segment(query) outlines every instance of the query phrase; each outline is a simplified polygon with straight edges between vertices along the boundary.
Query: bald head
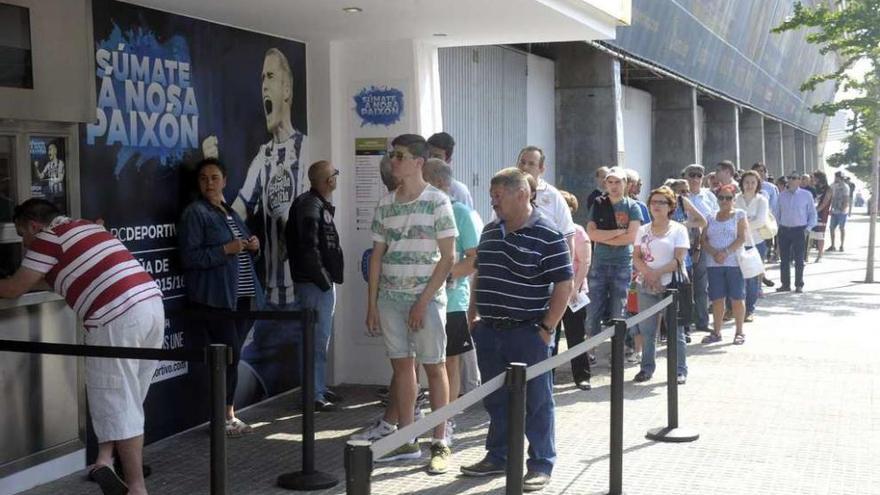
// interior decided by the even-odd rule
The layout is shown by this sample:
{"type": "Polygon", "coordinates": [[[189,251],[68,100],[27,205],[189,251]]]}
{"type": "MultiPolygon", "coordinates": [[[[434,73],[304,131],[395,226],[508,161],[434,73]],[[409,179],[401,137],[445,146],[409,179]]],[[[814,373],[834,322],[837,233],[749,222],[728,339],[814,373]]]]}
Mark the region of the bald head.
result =
{"type": "Polygon", "coordinates": [[[312,164],[308,170],[308,177],[312,188],[316,190],[323,195],[327,196],[335,190],[336,186],[336,177],[339,173],[328,160],[321,160],[312,164]]]}
{"type": "Polygon", "coordinates": [[[448,193],[453,179],[452,168],[443,160],[436,158],[431,158],[426,161],[422,171],[425,182],[426,181],[436,188],[448,193]]]}

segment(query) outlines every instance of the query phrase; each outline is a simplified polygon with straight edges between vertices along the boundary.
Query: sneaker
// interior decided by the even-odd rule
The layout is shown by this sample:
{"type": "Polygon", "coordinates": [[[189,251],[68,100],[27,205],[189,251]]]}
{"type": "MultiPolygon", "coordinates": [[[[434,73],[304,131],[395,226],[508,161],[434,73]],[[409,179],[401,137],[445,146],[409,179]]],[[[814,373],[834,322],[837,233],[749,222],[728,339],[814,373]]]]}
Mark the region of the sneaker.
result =
{"type": "Polygon", "coordinates": [[[448,472],[448,466],[451,455],[451,448],[441,443],[437,442],[432,444],[430,449],[431,453],[431,458],[428,465],[427,470],[429,474],[442,474],[448,472]]]}
{"type": "Polygon", "coordinates": [[[416,441],[405,443],[385,456],[374,461],[378,463],[400,460],[409,460],[421,458],[422,452],[419,443],[416,441]]]}
{"type": "Polygon", "coordinates": [[[776,292],[789,292],[791,291],[790,287],[785,286],[781,286],[776,289],[776,292]]]}
{"type": "Polygon", "coordinates": [[[801,287],[796,287],[795,289],[795,293],[799,293],[797,294],[803,293],[803,288],[801,287]]]}
{"type": "Polygon", "coordinates": [[[585,391],[590,391],[591,389],[591,385],[589,380],[582,380],[577,382],[576,382],[575,386],[579,389],[585,391]]]}
{"type": "Polygon", "coordinates": [[[652,376],[652,375],[647,373],[643,371],[639,371],[632,380],[637,383],[645,382],[651,380],[652,376]]]}
{"type": "Polygon", "coordinates": [[[754,317],[753,314],[749,314],[745,316],[744,321],[745,322],[752,322],[754,321],[754,317]]]}
{"type": "Polygon", "coordinates": [[[543,489],[550,482],[551,478],[549,474],[535,471],[528,471],[523,480],[523,491],[526,492],[538,491],[543,489]]]}
{"type": "Polygon", "coordinates": [[[676,379],[678,385],[685,385],[687,381],[687,379],[686,375],[681,375],[680,373],[677,377],[677,381],[676,379]]]}
{"type": "Polygon", "coordinates": [[[704,344],[710,344],[714,343],[719,342],[722,340],[722,336],[719,334],[711,333],[711,334],[703,338],[701,342],[704,344]]]}
{"type": "Polygon", "coordinates": [[[460,468],[462,474],[466,476],[479,477],[493,476],[496,475],[505,474],[506,470],[504,465],[498,464],[486,457],[484,459],[475,464],[464,466],[460,468]]]}
{"type": "Polygon", "coordinates": [[[226,420],[225,427],[226,436],[231,438],[235,438],[240,437],[246,434],[252,433],[253,430],[252,427],[237,418],[234,418],[226,420]]]}
{"type": "Polygon", "coordinates": [[[338,406],[332,402],[326,400],[316,400],[314,403],[314,410],[317,412],[334,412],[339,410],[338,406]]]}
{"type": "Polygon", "coordinates": [[[391,434],[397,431],[397,426],[387,423],[383,418],[379,418],[375,422],[362,432],[351,435],[350,439],[353,440],[368,441],[373,442],[391,434]]]}
{"type": "Polygon", "coordinates": [[[636,353],[634,352],[627,356],[626,357],[626,362],[629,364],[633,364],[640,363],[641,359],[641,353],[636,353]]]}

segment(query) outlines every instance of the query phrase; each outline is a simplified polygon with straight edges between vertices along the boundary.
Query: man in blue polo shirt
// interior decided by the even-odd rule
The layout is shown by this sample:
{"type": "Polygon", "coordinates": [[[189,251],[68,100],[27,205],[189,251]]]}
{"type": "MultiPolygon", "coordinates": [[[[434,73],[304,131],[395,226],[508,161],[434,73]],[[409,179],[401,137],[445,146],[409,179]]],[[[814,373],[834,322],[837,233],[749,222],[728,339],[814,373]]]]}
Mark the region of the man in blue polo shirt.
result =
{"type": "MultiPolygon", "coordinates": [[[[526,174],[515,168],[507,168],[497,173],[491,180],[490,195],[497,219],[484,227],[477,250],[475,283],[472,288],[468,319],[475,343],[480,371],[485,381],[502,373],[510,362],[520,362],[531,365],[549,358],[553,344],[555,329],[565,310],[572,288],[573,273],[567,244],[562,234],[529,203],[531,193],[526,174]]],[[[523,491],[539,491],[549,483],[556,456],[555,446],[554,409],[551,374],[546,373],[529,381],[527,387],[526,436],[529,442],[528,471],[523,480],[523,491]]],[[[486,442],[487,456],[478,463],[460,468],[462,473],[469,476],[486,476],[504,473],[507,454],[507,394],[503,391],[496,391],[483,400],[491,422],[486,442]]]]}

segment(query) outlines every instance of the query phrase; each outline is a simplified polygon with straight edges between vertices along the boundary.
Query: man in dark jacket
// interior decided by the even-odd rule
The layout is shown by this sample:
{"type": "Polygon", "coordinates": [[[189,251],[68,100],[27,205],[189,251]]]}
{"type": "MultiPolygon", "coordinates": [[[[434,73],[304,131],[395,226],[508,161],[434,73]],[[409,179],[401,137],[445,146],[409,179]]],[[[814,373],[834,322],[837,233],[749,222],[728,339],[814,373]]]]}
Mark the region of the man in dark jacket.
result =
{"type": "Polygon", "coordinates": [[[332,411],[337,409],[335,402],[342,401],[341,397],[327,389],[325,382],[325,369],[335,306],[335,284],[343,283],[343,255],[338,234],[333,220],[335,208],[330,201],[331,195],[336,188],[338,172],[329,161],[318,161],[310,166],[308,173],[311,189],[297,197],[292,204],[286,229],[287,244],[292,250],[290,261],[297,301],[303,309],[312,309],[316,310],[315,343],[315,410],[320,411],[332,411]]]}

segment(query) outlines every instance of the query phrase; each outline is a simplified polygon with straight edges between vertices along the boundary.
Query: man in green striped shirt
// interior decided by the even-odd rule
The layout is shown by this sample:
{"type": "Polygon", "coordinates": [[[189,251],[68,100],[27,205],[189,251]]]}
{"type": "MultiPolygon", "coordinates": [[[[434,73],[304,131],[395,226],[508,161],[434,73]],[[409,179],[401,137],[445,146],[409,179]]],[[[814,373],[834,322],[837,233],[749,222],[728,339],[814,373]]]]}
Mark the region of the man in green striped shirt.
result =
{"type": "MultiPolygon", "coordinates": [[[[454,244],[457,233],[451,202],[446,194],[425,182],[421,172],[428,153],[427,143],[420,135],[405,134],[393,139],[391,157],[392,174],[399,180],[399,187],[379,201],[372,225],[373,251],[370,259],[367,328],[372,335],[383,335],[393,370],[391,397],[386,416],[391,417],[396,410],[400,428],[413,423],[417,386],[414,362],[424,365],[429,384],[431,407],[435,410],[448,403],[449,385],[445,365],[446,335],[445,331],[446,309],[445,283],[454,262],[454,244]]],[[[434,429],[429,472],[441,473],[446,471],[451,451],[445,440],[445,425],[441,424],[434,429]]],[[[422,453],[414,440],[377,461],[418,458],[422,453]]]]}

